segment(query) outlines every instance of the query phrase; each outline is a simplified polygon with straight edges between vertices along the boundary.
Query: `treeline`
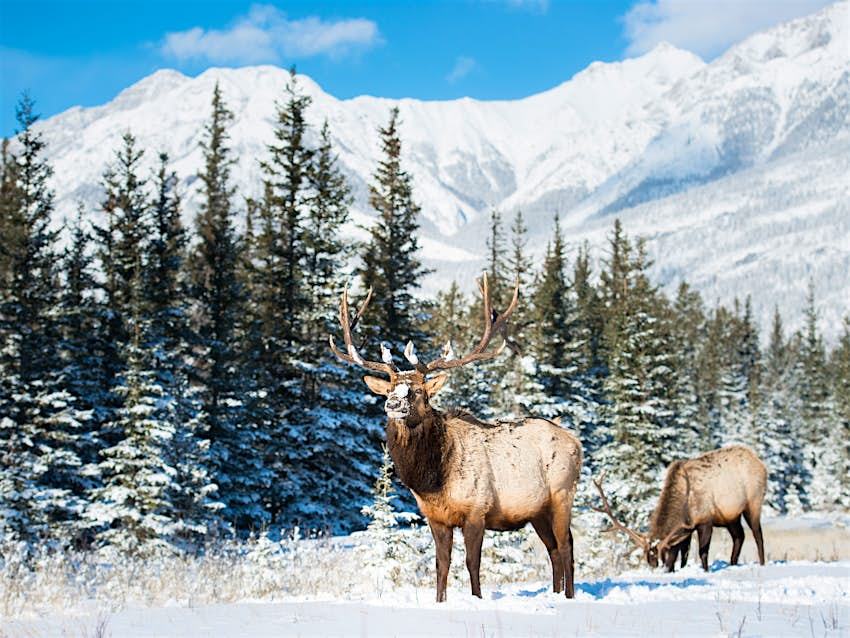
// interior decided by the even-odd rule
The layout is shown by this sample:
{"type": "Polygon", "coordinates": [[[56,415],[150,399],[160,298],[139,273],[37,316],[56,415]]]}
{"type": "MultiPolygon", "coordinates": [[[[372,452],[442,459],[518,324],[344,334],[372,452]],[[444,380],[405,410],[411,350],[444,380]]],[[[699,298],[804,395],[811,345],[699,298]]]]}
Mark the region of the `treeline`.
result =
{"type": "MultiPolygon", "coordinates": [[[[3,142],[0,204],[0,508],[5,538],[91,547],[108,543],[135,552],[163,544],[192,549],[211,538],[278,529],[345,531],[363,526],[360,510],[381,464],[382,408],[361,382],[359,371],[334,360],[326,336],[336,333],[340,292],[350,279],[375,298],[357,330],[370,350],[382,340],[398,354],[409,338],[428,354],[450,339],[458,350],[470,347],[481,334],[480,304],[454,286],[425,302],[413,294],[426,270],[417,259],[418,214],[410,176],[402,168],[397,109],[375,137],[382,156],[373,173],[369,202],[377,217],[366,241],[357,244],[344,234],[352,198],[335,156],[328,125],[312,131],[306,122],[311,100],[299,91],[294,72],[277,108],[273,137],[268,141],[258,199],[242,198],[231,184],[230,112],[217,86],[203,135],[202,203],[192,225],[183,227],[178,179],[163,153],[153,175],[141,171],[144,150],[127,131],[103,173],[101,206],[66,222],[64,243],[55,225],[54,196],[48,185],[52,170],[30,98],[21,99],[15,147],[3,142]]],[[[585,246],[569,263],[557,219],[542,267],[534,268],[527,254],[523,217],[518,212],[508,235],[494,210],[486,247],[491,296],[501,310],[519,277],[522,296],[510,330],[525,352],[456,371],[439,399],[490,417],[530,414],[558,417],[581,434],[588,468],[621,478],[611,492],[646,508],[668,461],[739,440],[759,451],[771,470],[770,503],[778,509],[850,507],[850,322],[834,351],[825,352],[811,294],[805,331],[786,336],[778,312],[767,350],[763,350],[748,305],[710,310],[685,284],[671,301],[649,281],[646,251],[615,225],[598,276],[585,246]]]]}
{"type": "Polygon", "coordinates": [[[125,133],[102,177],[103,198],[97,211],[80,209],[75,220],[66,221],[64,247],[55,220],[48,150],[36,129],[32,100],[25,96],[19,104],[16,146],[3,142],[0,200],[0,445],[0,509],[5,537],[93,545],[111,543],[132,550],[154,543],[193,547],[212,536],[244,535],[266,529],[347,530],[363,525],[361,511],[380,460],[381,421],[355,371],[334,360],[326,338],[337,329],[337,308],[343,285],[355,275],[382,300],[364,331],[406,335],[411,324],[412,290],[424,271],[415,256],[418,207],[413,202],[409,176],[401,168],[397,110],[377,135],[384,154],[375,170],[370,202],[379,215],[370,240],[358,246],[342,234],[352,198],[338,166],[328,126],[310,131],[305,117],[311,100],[300,92],[294,72],[278,106],[273,138],[268,141],[259,199],[241,200],[231,184],[230,112],[217,86],[203,135],[202,203],[191,227],[183,227],[177,177],[162,153],[154,175],[140,169],[144,152],[130,132],[125,133]],[[244,231],[237,231],[236,214],[246,219],[244,231]],[[363,263],[357,274],[348,269],[354,260],[363,263]]]}
{"type": "MultiPolygon", "coordinates": [[[[828,353],[818,326],[814,287],[810,282],[804,329],[786,336],[778,307],[767,339],[761,340],[749,301],[707,309],[700,295],[683,282],[671,300],[648,278],[650,263],[643,239],[629,239],[618,221],[614,223],[596,274],[587,244],[578,250],[570,266],[557,215],[541,269],[533,269],[526,253],[526,230],[521,213],[517,213],[508,234],[498,211],[492,211],[487,243],[489,276],[497,307],[505,307],[515,279],[519,279],[523,296],[512,321],[512,336],[525,347],[524,357],[510,356],[453,374],[444,397],[488,416],[536,414],[556,418],[579,433],[584,447],[584,474],[606,472],[606,489],[623,508],[623,517],[638,526],[646,524],[669,462],[734,443],[747,445],[761,456],[769,468],[768,504],[779,513],[850,508],[850,318],[845,319],[837,346],[828,353]]],[[[472,344],[478,324],[471,318],[481,311],[477,300],[468,300],[455,285],[437,297],[429,331],[444,338],[472,344]]]]}

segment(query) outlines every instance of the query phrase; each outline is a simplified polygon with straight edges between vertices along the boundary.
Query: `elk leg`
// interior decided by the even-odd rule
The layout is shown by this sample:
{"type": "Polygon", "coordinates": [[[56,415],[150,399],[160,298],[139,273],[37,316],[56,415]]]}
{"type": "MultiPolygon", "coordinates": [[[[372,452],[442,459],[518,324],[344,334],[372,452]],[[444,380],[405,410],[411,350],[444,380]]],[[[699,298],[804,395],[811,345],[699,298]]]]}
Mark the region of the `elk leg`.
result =
{"type": "Polygon", "coordinates": [[[697,527],[699,548],[699,555],[704,571],[708,571],[708,559],[709,549],[713,528],[712,524],[710,522],[701,525],[697,527]]]}
{"type": "Polygon", "coordinates": [[[679,550],[681,553],[681,559],[680,566],[683,570],[687,564],[688,559],[690,550],[691,538],[690,533],[684,541],[679,545],[679,550]]]}
{"type": "Polygon", "coordinates": [[[483,520],[482,521],[468,522],[463,526],[462,531],[465,543],[466,557],[466,564],[470,577],[472,595],[481,598],[480,579],[480,568],[481,552],[485,528],[483,520]]]}
{"type": "Polygon", "coordinates": [[[745,536],[745,532],[739,518],[728,524],[727,528],[733,540],[733,546],[730,561],[730,565],[737,565],[738,560],[745,536]]]}
{"type": "Polygon", "coordinates": [[[760,513],[761,503],[759,503],[757,508],[747,509],[744,513],[744,517],[752,531],[757,547],[760,565],[765,565],[763,536],[760,521],[760,513]]]}
{"type": "Polygon", "coordinates": [[[453,541],[453,528],[436,522],[429,521],[429,525],[435,542],[436,550],[436,571],[437,581],[436,585],[437,589],[436,598],[436,602],[445,602],[446,596],[447,581],[451,557],[453,541]]]}
{"type": "Polygon", "coordinates": [[[574,574],[573,541],[570,528],[571,510],[571,502],[566,502],[554,507],[552,513],[552,526],[561,560],[564,576],[563,583],[566,598],[574,598],[574,574]]]}
{"type": "Polygon", "coordinates": [[[538,517],[531,521],[533,527],[546,548],[549,555],[552,566],[553,580],[553,589],[555,593],[561,593],[564,578],[563,565],[557,549],[557,544],[552,527],[551,523],[547,517],[538,517]]]}

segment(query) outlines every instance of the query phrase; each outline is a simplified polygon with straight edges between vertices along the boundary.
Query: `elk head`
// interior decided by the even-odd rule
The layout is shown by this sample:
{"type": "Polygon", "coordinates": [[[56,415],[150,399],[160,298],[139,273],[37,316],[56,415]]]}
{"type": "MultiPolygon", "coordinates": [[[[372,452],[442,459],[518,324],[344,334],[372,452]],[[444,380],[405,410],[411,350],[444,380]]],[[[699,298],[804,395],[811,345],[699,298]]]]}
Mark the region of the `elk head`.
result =
{"type": "Polygon", "coordinates": [[[409,341],[404,351],[404,357],[413,366],[412,370],[399,370],[388,347],[381,343],[381,361],[369,361],[362,356],[353,341],[352,330],[362,316],[373,294],[370,289],[361,307],[352,319],[350,315],[347,286],[343,292],[339,313],[339,319],[345,344],[344,352],[337,347],[332,335],[329,339],[331,349],[339,359],[388,376],[388,380],[371,376],[364,377],[364,381],[373,392],[386,397],[385,410],[388,418],[398,421],[410,429],[416,428],[431,412],[430,399],[442,388],[448,377],[444,374],[430,376],[437,372],[456,368],[472,362],[490,359],[500,354],[506,345],[518,354],[520,348],[508,337],[507,320],[517,305],[519,282],[516,283],[512,300],[507,310],[500,314],[494,311],[489,298],[488,284],[486,274],[479,286],[484,305],[484,333],[473,351],[462,357],[456,357],[450,342],[446,343],[440,356],[429,363],[422,363],[416,354],[414,344],[409,341]],[[497,350],[485,351],[493,335],[499,333],[504,341],[497,350]]]}
{"type": "Polygon", "coordinates": [[[612,520],[612,526],[603,531],[608,532],[618,530],[624,533],[633,541],[637,549],[641,549],[648,564],[654,568],[658,566],[660,557],[662,563],[671,571],[677,555],[671,551],[673,547],[686,538],[693,530],[688,526],[687,515],[687,491],[683,511],[684,517],[680,526],[662,539],[653,538],[649,535],[634,531],[621,523],[615,517],[602,487],[605,473],[598,479],[593,479],[594,484],[601,497],[603,506],[599,507],[592,505],[587,505],[590,509],[607,515],[612,520]]]}

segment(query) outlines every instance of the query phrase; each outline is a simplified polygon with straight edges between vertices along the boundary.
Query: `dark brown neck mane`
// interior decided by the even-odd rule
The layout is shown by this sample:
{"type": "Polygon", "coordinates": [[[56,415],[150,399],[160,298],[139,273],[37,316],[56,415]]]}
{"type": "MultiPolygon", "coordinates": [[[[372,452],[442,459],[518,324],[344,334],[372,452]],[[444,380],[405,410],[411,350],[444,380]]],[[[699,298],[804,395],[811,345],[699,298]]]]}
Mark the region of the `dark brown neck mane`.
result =
{"type": "Polygon", "coordinates": [[[450,449],[446,427],[446,415],[435,409],[429,409],[420,422],[413,422],[412,415],[407,420],[407,426],[404,419],[388,419],[386,433],[388,450],[400,479],[409,488],[419,494],[427,494],[441,491],[446,481],[447,466],[450,449]]]}

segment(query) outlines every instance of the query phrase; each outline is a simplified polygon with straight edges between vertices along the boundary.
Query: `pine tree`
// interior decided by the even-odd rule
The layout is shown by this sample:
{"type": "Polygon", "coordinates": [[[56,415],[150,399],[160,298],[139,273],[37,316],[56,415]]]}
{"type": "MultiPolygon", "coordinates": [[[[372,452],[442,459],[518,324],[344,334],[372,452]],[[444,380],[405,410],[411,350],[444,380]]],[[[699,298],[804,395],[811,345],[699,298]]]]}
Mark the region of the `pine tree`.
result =
{"type": "Polygon", "coordinates": [[[502,227],[501,213],[493,207],[490,214],[489,232],[486,240],[487,258],[486,270],[488,279],[490,298],[493,307],[499,309],[505,307],[508,293],[507,263],[504,233],[502,227]]]}
{"type": "Polygon", "coordinates": [[[726,325],[722,347],[724,356],[719,381],[720,385],[718,394],[720,411],[718,428],[723,446],[735,443],[753,446],[757,438],[757,423],[754,418],[758,396],[757,392],[760,362],[757,330],[753,321],[750,298],[746,302],[744,315],[740,313],[739,303],[736,299],[734,316],[729,317],[726,325]]]}
{"type": "Polygon", "coordinates": [[[173,473],[172,480],[164,493],[169,505],[168,517],[169,539],[176,543],[196,542],[215,527],[214,515],[223,505],[215,500],[217,487],[213,482],[209,456],[209,441],[202,438],[204,426],[200,411],[201,398],[190,387],[190,380],[198,372],[190,365],[191,345],[196,340],[189,326],[188,283],[185,276],[188,238],[182,224],[176,172],[169,170],[167,154],[161,152],[159,167],[155,176],[156,194],[151,206],[152,233],[146,248],[146,267],[143,277],[144,286],[142,308],[146,318],[139,347],[148,357],[146,373],[159,398],[149,417],[161,423],[171,442],[163,452],[163,460],[173,473]]]}
{"type": "Polygon", "coordinates": [[[45,143],[33,127],[38,120],[32,100],[25,93],[17,107],[19,153],[16,157],[4,156],[4,163],[14,161],[15,167],[4,166],[2,212],[2,225],[11,232],[2,238],[3,261],[8,271],[3,273],[3,286],[0,298],[0,423],[0,443],[5,461],[0,468],[0,497],[4,506],[7,530],[23,538],[46,533],[56,509],[64,505],[66,493],[53,483],[51,469],[63,463],[62,437],[53,438],[54,424],[64,406],[57,395],[60,362],[58,358],[59,324],[57,320],[57,231],[50,226],[55,200],[48,183],[53,171],[45,157],[45,143]]]}
{"type": "Polygon", "coordinates": [[[141,262],[145,245],[152,231],[149,216],[149,199],[146,182],[139,173],[144,151],[137,148],[135,137],[128,131],[122,136],[123,146],[116,152],[114,163],[108,167],[103,176],[105,195],[101,207],[107,219],[107,228],[95,228],[100,240],[99,258],[106,279],[105,288],[109,308],[117,314],[113,337],[119,342],[127,342],[126,324],[129,316],[137,263],[141,262]]]}
{"type": "MultiPolygon", "coordinates": [[[[830,365],[833,382],[832,394],[834,398],[834,423],[832,427],[831,440],[828,444],[836,450],[838,458],[836,463],[834,477],[847,477],[850,473],[850,316],[844,318],[843,329],[838,345],[832,353],[830,365]]],[[[845,509],[850,509],[850,484],[845,480],[840,480],[836,482],[839,490],[835,504],[845,509]]]]}
{"type": "Polygon", "coordinates": [[[671,325],[672,337],[670,348],[674,358],[675,371],[673,394],[676,427],[678,432],[676,450],[684,458],[693,456],[703,451],[700,440],[701,433],[705,431],[705,424],[701,423],[699,381],[699,355],[706,342],[706,319],[702,298],[685,282],[681,282],[672,309],[671,325]]]}
{"type": "Polygon", "coordinates": [[[369,202],[378,215],[376,222],[369,231],[370,236],[361,253],[362,264],[359,274],[365,288],[373,288],[373,298],[364,331],[372,344],[377,339],[384,339],[395,352],[401,352],[407,340],[422,343],[424,335],[420,331],[421,320],[413,294],[427,270],[418,259],[418,216],[421,208],[413,200],[412,177],[402,169],[398,108],[393,108],[387,126],[379,130],[383,155],[374,174],[374,184],[370,186],[369,202]]]}
{"type": "Polygon", "coordinates": [[[9,140],[4,138],[0,150],[0,303],[2,303],[12,282],[15,248],[22,240],[17,236],[23,229],[23,225],[19,221],[20,192],[18,186],[18,160],[9,148],[9,140]]]}
{"type": "Polygon", "coordinates": [[[129,286],[128,327],[132,340],[125,346],[127,367],[115,389],[123,402],[116,415],[119,437],[117,444],[103,450],[101,468],[104,478],[104,486],[94,490],[92,502],[87,511],[87,516],[96,529],[99,542],[114,546],[123,552],[146,554],[167,543],[172,510],[169,494],[176,471],[166,463],[166,449],[173,439],[173,422],[159,418],[162,413],[162,402],[167,399],[155,376],[151,354],[145,347],[143,335],[146,325],[142,317],[143,291],[141,254],[139,255],[129,286]]]}
{"type": "Polygon", "coordinates": [[[796,367],[800,404],[799,439],[804,444],[806,465],[811,475],[807,505],[820,509],[834,508],[836,498],[831,489],[835,479],[835,472],[841,461],[832,445],[831,408],[825,350],[817,324],[817,311],[815,305],[814,283],[810,281],[806,308],[804,312],[805,326],[800,338],[800,345],[796,367]]]}
{"type": "Polygon", "coordinates": [[[649,282],[647,275],[649,264],[642,240],[638,240],[637,249],[633,255],[630,243],[616,224],[611,241],[611,257],[603,274],[606,314],[611,326],[606,326],[606,348],[610,373],[604,385],[609,404],[606,410],[606,425],[601,429],[606,442],[598,454],[598,463],[617,479],[630,480],[615,482],[614,492],[621,501],[626,499],[636,506],[629,513],[629,523],[645,520],[651,509],[666,467],[674,457],[672,452],[676,437],[673,395],[673,362],[668,350],[670,328],[664,317],[669,315],[665,300],[649,282]]]}
{"type": "Polygon", "coordinates": [[[197,333],[198,380],[201,384],[202,420],[201,437],[208,441],[212,475],[225,506],[221,515],[242,532],[261,526],[269,519],[262,502],[262,491],[269,483],[269,476],[262,462],[268,435],[253,414],[249,420],[247,412],[251,400],[244,385],[237,335],[237,322],[244,312],[243,292],[237,277],[237,269],[241,262],[239,241],[233,224],[232,196],[234,191],[230,184],[231,151],[228,145],[227,126],[233,116],[225,104],[217,85],[212,98],[212,115],[206,127],[202,146],[205,160],[203,172],[199,176],[203,184],[203,200],[195,223],[198,242],[190,257],[191,287],[197,333]]]}
{"type": "Polygon", "coordinates": [[[766,500],[777,512],[785,513],[800,506],[800,499],[805,497],[809,475],[804,463],[803,447],[797,436],[797,428],[794,424],[799,416],[799,402],[796,398],[796,385],[793,361],[793,345],[786,342],[783,332],[781,316],[777,306],[774,313],[770,340],[765,359],[764,372],[759,383],[760,395],[757,418],[760,424],[760,437],[756,450],[768,468],[769,476],[766,500]]]}
{"type": "Polygon", "coordinates": [[[341,233],[349,215],[350,191],[340,171],[331,142],[329,127],[325,122],[320,134],[320,143],[313,155],[309,173],[310,195],[304,222],[304,285],[308,303],[302,323],[302,360],[295,362],[302,381],[301,399],[304,403],[303,410],[291,413],[288,446],[306,451],[299,463],[304,479],[285,510],[287,518],[313,528],[330,528],[336,533],[361,526],[363,522],[358,508],[352,508],[351,503],[365,503],[369,498],[369,487],[379,459],[378,451],[382,433],[381,420],[367,418],[371,406],[364,408],[359,369],[338,362],[328,347],[328,335],[337,332],[339,295],[348,278],[347,263],[354,249],[341,233]]]}
{"type": "Polygon", "coordinates": [[[363,557],[366,568],[372,570],[380,588],[385,581],[393,585],[399,585],[410,562],[414,560],[417,552],[401,529],[399,524],[412,522],[418,515],[396,511],[393,503],[398,497],[393,484],[393,464],[385,445],[379,474],[372,489],[373,500],[371,504],[362,508],[362,514],[370,520],[365,532],[369,542],[364,548],[363,557]]]}
{"type": "MultiPolygon", "coordinates": [[[[425,325],[425,330],[433,339],[436,344],[451,344],[452,348],[467,347],[475,338],[470,334],[469,319],[469,302],[454,279],[448,289],[437,293],[432,310],[425,325]]],[[[486,403],[489,394],[469,396],[470,373],[475,366],[466,366],[453,370],[446,384],[437,397],[440,405],[448,406],[463,405],[474,412],[482,410],[482,403],[486,403]]]]}
{"type": "Polygon", "coordinates": [[[53,508],[54,532],[84,546],[90,541],[87,521],[82,516],[93,490],[100,486],[99,452],[103,446],[101,435],[105,424],[111,417],[112,400],[108,394],[114,380],[105,376],[104,353],[111,352],[105,328],[106,320],[104,309],[96,300],[97,284],[93,272],[92,237],[83,224],[84,210],[80,203],[75,221],[69,226],[70,238],[62,262],[62,292],[59,303],[58,320],[61,328],[60,353],[62,364],[55,401],[63,404],[51,426],[51,431],[62,453],[57,455],[57,462],[52,471],[54,482],[67,500],[67,506],[53,508]]]}
{"type": "Polygon", "coordinates": [[[604,402],[603,381],[608,372],[602,349],[604,326],[602,302],[592,279],[589,250],[586,244],[579,249],[574,264],[571,285],[575,300],[575,315],[572,324],[572,339],[568,346],[577,367],[576,377],[572,381],[574,388],[573,395],[576,400],[571,417],[578,430],[590,466],[593,462],[593,453],[601,444],[597,429],[602,423],[604,402]]]}

